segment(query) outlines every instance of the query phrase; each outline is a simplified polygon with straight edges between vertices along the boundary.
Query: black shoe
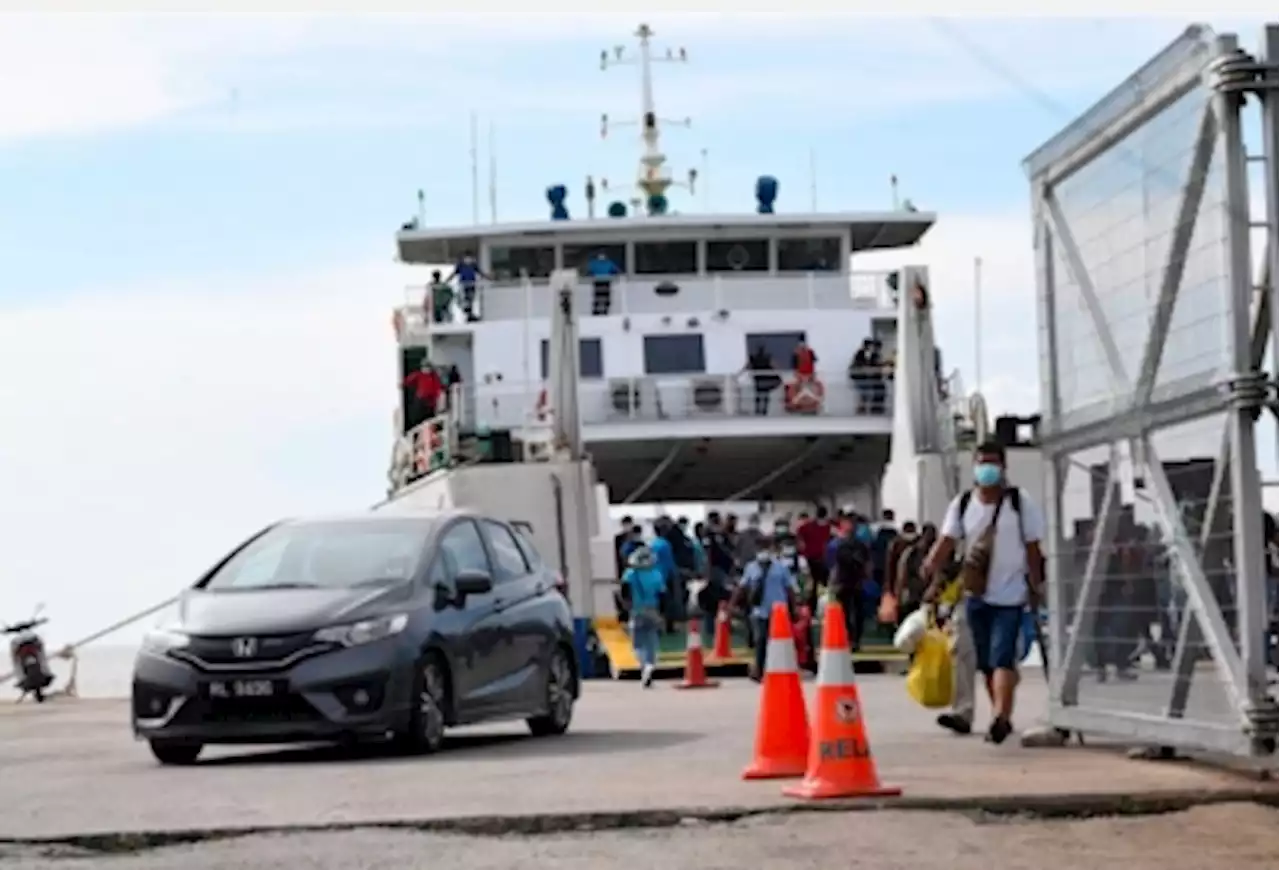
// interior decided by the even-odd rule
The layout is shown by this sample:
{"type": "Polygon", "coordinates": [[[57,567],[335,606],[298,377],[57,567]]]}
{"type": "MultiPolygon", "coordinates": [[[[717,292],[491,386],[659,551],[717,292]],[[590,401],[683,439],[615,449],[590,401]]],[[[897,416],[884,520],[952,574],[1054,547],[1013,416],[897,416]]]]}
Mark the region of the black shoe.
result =
{"type": "Polygon", "coordinates": [[[1007,720],[999,717],[994,719],[990,726],[986,737],[987,741],[997,745],[1001,744],[1013,731],[1013,725],[1007,720]]]}
{"type": "Polygon", "coordinates": [[[953,713],[944,713],[937,717],[937,724],[943,728],[949,730],[958,735],[967,735],[971,733],[971,723],[958,715],[953,713]]]}

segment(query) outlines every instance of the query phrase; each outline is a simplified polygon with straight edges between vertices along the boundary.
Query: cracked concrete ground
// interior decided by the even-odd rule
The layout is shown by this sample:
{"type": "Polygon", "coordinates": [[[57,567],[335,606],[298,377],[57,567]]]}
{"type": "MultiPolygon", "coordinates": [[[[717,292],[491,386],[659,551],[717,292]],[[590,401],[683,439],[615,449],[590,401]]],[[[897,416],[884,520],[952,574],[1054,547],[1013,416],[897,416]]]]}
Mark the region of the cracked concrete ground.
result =
{"type": "Polygon", "coordinates": [[[8,870],[311,870],[412,870],[432,868],[455,870],[512,870],[535,867],[575,870],[737,870],[748,867],[811,870],[1038,870],[1048,867],[1122,867],[1126,870],[1197,870],[1224,866],[1237,870],[1270,870],[1278,864],[1276,808],[1234,803],[1157,816],[1060,821],[973,818],[955,814],[889,811],[869,813],[762,816],[727,825],[689,825],[667,830],[617,831],[525,837],[474,837],[370,829],[333,833],[259,835],[111,856],[73,850],[0,847],[0,863],[8,870]]]}

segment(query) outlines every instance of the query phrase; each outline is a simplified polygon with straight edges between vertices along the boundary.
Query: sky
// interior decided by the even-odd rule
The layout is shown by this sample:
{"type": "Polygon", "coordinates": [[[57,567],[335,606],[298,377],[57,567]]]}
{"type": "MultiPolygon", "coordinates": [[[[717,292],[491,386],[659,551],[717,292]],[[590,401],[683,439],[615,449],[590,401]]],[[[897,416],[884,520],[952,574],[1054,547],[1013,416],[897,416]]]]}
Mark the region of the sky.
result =
{"type": "MultiPolygon", "coordinates": [[[[221,16],[90,13],[67,3],[43,4],[64,14],[28,14],[0,8],[0,620],[46,601],[59,639],[77,638],[177,591],[237,541],[276,517],[371,505],[383,495],[396,396],[390,308],[421,275],[394,262],[393,234],[424,194],[429,225],[470,223],[468,115],[494,129],[499,219],[542,219],[547,185],[633,172],[636,143],[626,136],[599,137],[599,115],[633,112],[639,91],[628,71],[599,72],[599,49],[627,41],[642,12],[632,3],[566,16],[556,3],[525,12],[476,1],[465,9],[416,16],[324,14],[313,18],[251,15],[245,3],[220,4],[221,16]]],[[[984,390],[994,410],[1031,411],[1039,407],[1029,191],[1021,159],[1178,34],[1190,19],[872,19],[803,1],[769,12],[711,1],[644,8],[661,44],[687,47],[692,63],[658,70],[659,114],[693,118],[693,128],[669,130],[664,143],[676,169],[708,162],[703,195],[674,205],[685,211],[749,212],[756,175],[782,178],[779,210],[808,210],[811,151],[821,210],[887,209],[894,174],[903,195],[941,218],[912,258],[934,274],[939,339],[948,363],[974,385],[972,258],[983,257],[984,390]]],[[[1210,19],[1253,45],[1261,18],[1210,19]]]]}

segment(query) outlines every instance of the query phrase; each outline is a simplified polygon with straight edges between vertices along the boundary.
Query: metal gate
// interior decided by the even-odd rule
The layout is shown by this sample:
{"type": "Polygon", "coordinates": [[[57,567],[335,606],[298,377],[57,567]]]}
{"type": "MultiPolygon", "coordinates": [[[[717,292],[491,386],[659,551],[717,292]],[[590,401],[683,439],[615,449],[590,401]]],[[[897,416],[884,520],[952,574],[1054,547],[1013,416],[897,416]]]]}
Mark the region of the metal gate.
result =
{"type": "MultiPolygon", "coordinates": [[[[1255,427],[1264,406],[1275,415],[1274,332],[1276,257],[1276,28],[1265,28],[1262,62],[1240,49],[1236,37],[1192,27],[1116,90],[1029,157],[1026,164],[1033,191],[1041,340],[1041,384],[1046,403],[1042,434],[1048,480],[1051,725],[1149,745],[1208,749],[1257,756],[1276,752],[1276,707],[1269,672],[1270,567],[1266,561],[1255,427]],[[1262,114],[1265,133],[1253,138],[1242,131],[1262,114]],[[1246,142],[1265,152],[1265,159],[1246,154],[1246,142]]],[[[1271,435],[1262,448],[1274,459],[1278,446],[1271,435]]]]}

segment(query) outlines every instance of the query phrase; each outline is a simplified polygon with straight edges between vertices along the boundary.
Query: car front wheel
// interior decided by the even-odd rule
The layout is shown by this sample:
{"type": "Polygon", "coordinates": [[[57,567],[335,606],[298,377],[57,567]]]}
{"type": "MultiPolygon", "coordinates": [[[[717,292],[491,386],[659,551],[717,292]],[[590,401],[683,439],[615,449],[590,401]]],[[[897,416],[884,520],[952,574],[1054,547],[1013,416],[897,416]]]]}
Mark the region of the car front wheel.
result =
{"type": "Polygon", "coordinates": [[[425,754],[437,752],[443,745],[447,718],[448,690],[448,676],[444,665],[437,655],[428,655],[419,663],[414,681],[413,706],[407,731],[402,736],[403,747],[409,752],[425,754]]]}
{"type": "Polygon", "coordinates": [[[567,654],[563,649],[555,649],[546,672],[546,710],[544,714],[527,719],[528,728],[536,736],[549,736],[562,734],[567,731],[571,722],[575,697],[575,678],[571,664],[567,654]]]}
{"type": "Polygon", "coordinates": [[[153,755],[162,765],[173,765],[184,766],[194,764],[202,751],[203,746],[198,743],[174,742],[159,740],[152,740],[149,744],[153,755]]]}

